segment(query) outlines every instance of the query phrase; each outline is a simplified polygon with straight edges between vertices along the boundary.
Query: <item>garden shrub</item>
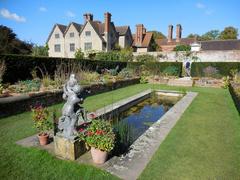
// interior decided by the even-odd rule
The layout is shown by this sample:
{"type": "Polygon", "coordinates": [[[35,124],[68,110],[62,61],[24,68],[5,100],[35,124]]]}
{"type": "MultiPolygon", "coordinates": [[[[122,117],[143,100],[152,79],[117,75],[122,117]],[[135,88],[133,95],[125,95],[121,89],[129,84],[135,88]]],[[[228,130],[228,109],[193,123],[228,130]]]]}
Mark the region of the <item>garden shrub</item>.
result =
{"type": "Polygon", "coordinates": [[[190,51],[191,50],[191,46],[189,45],[177,45],[174,49],[174,51],[190,51]]]}
{"type": "Polygon", "coordinates": [[[145,55],[140,55],[136,56],[136,61],[139,62],[144,62],[142,63],[147,62],[156,62],[157,61],[156,57],[152,56],[153,55],[143,54],[145,55]]]}
{"type": "Polygon", "coordinates": [[[74,55],[76,57],[74,58],[80,60],[84,59],[84,54],[81,50],[80,48],[78,49],[77,49],[74,55]]]}
{"type": "Polygon", "coordinates": [[[220,78],[226,76],[230,76],[231,74],[231,70],[236,69],[238,70],[236,71],[240,71],[240,62],[193,62],[191,65],[191,76],[194,77],[206,77],[206,76],[203,70],[208,67],[210,66],[216,68],[218,71],[218,77],[220,78]]]}
{"type": "Polygon", "coordinates": [[[178,76],[178,68],[174,66],[168,66],[163,72],[164,75],[169,76],[178,76]]]}
{"type": "Polygon", "coordinates": [[[204,67],[203,72],[205,77],[214,77],[214,78],[218,76],[218,72],[217,68],[210,66],[209,66],[205,68],[204,67]]]}

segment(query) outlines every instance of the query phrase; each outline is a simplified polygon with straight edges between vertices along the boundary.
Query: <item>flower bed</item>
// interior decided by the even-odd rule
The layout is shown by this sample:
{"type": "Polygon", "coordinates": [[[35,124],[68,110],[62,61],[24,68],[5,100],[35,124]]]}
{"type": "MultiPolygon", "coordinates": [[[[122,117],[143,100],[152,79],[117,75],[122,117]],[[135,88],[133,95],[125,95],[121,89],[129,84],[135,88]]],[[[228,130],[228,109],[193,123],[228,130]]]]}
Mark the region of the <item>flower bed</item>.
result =
{"type": "MultiPolygon", "coordinates": [[[[53,91],[37,92],[33,92],[26,94],[20,94],[22,95],[8,97],[0,98],[0,118],[12,115],[26,111],[30,111],[30,106],[33,106],[40,103],[41,104],[45,106],[47,106],[62,102],[62,95],[63,91],[61,90],[51,90],[53,91]]],[[[91,91],[92,92],[88,95],[92,95],[105,92],[124,87],[135,84],[138,84],[140,79],[138,78],[133,78],[131,79],[119,80],[115,82],[103,83],[94,84],[85,86],[82,87],[91,91]]]]}

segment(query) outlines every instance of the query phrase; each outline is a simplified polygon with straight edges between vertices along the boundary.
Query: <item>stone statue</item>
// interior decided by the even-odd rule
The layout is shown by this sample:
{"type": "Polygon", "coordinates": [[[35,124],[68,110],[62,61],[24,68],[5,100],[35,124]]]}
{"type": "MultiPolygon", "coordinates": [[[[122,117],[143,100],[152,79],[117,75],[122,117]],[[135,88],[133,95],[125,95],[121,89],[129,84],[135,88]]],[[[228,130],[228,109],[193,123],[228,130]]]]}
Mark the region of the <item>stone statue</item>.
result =
{"type": "Polygon", "coordinates": [[[78,84],[74,74],[70,74],[70,78],[63,88],[64,93],[63,94],[63,99],[67,101],[66,102],[63,107],[62,111],[62,115],[59,119],[59,122],[58,127],[62,136],[68,139],[74,139],[77,132],[76,127],[88,121],[87,118],[86,113],[83,107],[80,106],[83,102],[86,94],[82,87],[78,84]]]}

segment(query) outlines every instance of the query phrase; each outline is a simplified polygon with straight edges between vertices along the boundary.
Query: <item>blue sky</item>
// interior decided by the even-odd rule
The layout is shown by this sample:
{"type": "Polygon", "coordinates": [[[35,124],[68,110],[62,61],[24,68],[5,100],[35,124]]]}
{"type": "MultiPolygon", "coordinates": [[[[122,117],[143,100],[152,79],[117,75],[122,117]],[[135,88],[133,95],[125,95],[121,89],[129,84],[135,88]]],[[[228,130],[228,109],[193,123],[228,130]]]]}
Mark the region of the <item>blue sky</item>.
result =
{"type": "Polygon", "coordinates": [[[201,34],[214,29],[222,30],[227,26],[234,26],[240,30],[240,0],[155,0],[123,0],[119,1],[115,0],[0,0],[0,24],[7,26],[13,29],[20,39],[41,45],[45,44],[47,37],[55,23],[59,23],[67,25],[71,21],[83,24],[83,14],[87,12],[93,13],[95,20],[103,21],[104,17],[104,12],[110,12],[115,25],[130,25],[132,32],[135,33],[135,25],[140,23],[144,24],[147,30],[155,30],[163,32],[166,36],[168,25],[173,24],[175,29],[176,24],[181,24],[183,28],[183,37],[184,37],[191,33],[201,34]]]}

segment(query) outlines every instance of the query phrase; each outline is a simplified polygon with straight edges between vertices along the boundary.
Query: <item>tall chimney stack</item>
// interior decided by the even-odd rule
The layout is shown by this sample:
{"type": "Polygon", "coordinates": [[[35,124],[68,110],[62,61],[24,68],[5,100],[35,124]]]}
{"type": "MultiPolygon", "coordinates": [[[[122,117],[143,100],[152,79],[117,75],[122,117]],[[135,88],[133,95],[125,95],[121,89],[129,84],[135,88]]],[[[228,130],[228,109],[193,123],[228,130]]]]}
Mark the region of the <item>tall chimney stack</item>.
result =
{"type": "Polygon", "coordinates": [[[85,22],[89,21],[93,21],[93,14],[89,13],[85,13],[84,16],[83,14],[85,22]]]}
{"type": "Polygon", "coordinates": [[[180,24],[177,24],[176,31],[176,42],[180,42],[181,41],[182,29],[182,28],[180,24]]]}
{"type": "Polygon", "coordinates": [[[168,28],[168,42],[172,42],[173,26],[174,25],[169,25],[168,28]]]}
{"type": "Polygon", "coordinates": [[[143,25],[144,24],[137,24],[136,26],[136,30],[135,41],[137,46],[141,46],[143,38],[143,34],[147,32],[145,32],[146,30],[143,25]]]}
{"type": "Polygon", "coordinates": [[[109,12],[105,12],[107,13],[104,13],[105,20],[104,31],[106,43],[106,51],[107,51],[111,50],[110,35],[109,31],[110,32],[111,15],[109,12]]]}

